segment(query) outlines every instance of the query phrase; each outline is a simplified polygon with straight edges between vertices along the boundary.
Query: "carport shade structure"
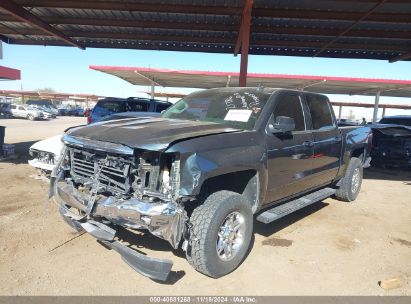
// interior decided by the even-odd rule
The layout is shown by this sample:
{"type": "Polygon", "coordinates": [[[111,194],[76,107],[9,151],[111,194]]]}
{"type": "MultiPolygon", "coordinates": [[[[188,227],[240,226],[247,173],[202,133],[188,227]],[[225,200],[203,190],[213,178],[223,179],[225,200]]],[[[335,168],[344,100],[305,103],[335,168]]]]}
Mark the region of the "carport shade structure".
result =
{"type": "Polygon", "coordinates": [[[21,74],[20,70],[15,69],[7,67],[1,66],[0,67],[0,80],[20,80],[21,76],[21,74]]]}
{"type": "Polygon", "coordinates": [[[218,53],[241,54],[241,69],[240,86],[246,86],[248,54],[343,58],[378,59],[394,62],[400,60],[411,60],[411,2],[406,0],[333,0],[313,1],[227,0],[216,1],[196,0],[154,0],[150,1],[134,0],[110,0],[106,1],[86,0],[79,1],[67,0],[1,0],[0,5],[0,39],[10,44],[43,45],[107,48],[116,48],[218,53]]]}
{"type": "MultiPolygon", "coordinates": [[[[337,77],[327,76],[299,75],[277,74],[268,74],[248,73],[247,86],[254,87],[260,86],[286,88],[328,94],[362,95],[369,96],[375,96],[375,100],[373,120],[375,122],[377,118],[378,106],[380,96],[403,97],[411,97],[411,80],[380,79],[376,78],[337,77]]],[[[154,99],[154,85],[165,87],[200,88],[208,88],[232,86],[237,86],[241,73],[234,72],[191,71],[187,70],[161,69],[152,68],[134,67],[98,66],[91,65],[90,69],[106,73],[120,78],[134,85],[148,85],[152,87],[151,94],[154,99]]]]}

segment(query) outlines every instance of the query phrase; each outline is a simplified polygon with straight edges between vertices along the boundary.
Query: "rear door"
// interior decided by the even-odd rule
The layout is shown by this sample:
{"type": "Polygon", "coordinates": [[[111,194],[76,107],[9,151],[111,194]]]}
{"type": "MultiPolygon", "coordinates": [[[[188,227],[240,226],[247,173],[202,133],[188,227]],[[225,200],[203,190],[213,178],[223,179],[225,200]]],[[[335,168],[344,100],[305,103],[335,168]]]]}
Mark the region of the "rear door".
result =
{"type": "Polygon", "coordinates": [[[314,152],[312,164],[313,182],[319,186],[331,182],[336,176],[338,172],[340,164],[342,141],[341,131],[338,129],[332,109],[327,97],[315,94],[304,94],[306,104],[310,118],[310,126],[312,130],[314,145],[314,152]]]}
{"type": "Polygon", "coordinates": [[[268,181],[266,204],[278,200],[283,198],[297,194],[311,187],[310,178],[312,163],[313,147],[312,143],[313,139],[312,131],[307,130],[307,122],[304,114],[302,101],[300,95],[295,92],[285,92],[275,98],[273,112],[268,123],[273,123],[278,116],[285,116],[293,118],[295,122],[295,130],[286,134],[272,134],[266,129],[268,181]]]}

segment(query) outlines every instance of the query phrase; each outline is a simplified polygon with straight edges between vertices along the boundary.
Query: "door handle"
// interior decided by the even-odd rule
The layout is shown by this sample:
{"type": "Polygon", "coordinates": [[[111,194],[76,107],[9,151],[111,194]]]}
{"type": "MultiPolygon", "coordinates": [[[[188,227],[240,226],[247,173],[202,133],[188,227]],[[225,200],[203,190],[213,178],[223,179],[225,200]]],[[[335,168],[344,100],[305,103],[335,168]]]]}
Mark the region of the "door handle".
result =
{"type": "Polygon", "coordinates": [[[314,145],[313,141],[304,141],[303,144],[304,146],[309,147],[313,147],[314,145]]]}

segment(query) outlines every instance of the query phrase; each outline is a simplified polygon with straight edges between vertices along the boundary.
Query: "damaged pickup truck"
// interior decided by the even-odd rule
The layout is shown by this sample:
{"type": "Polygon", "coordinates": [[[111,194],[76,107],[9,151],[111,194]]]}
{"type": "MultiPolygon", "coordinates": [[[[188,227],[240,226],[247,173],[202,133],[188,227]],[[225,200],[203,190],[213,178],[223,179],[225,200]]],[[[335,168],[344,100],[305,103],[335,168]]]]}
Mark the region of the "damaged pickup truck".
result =
{"type": "Polygon", "coordinates": [[[360,190],[363,167],[369,163],[370,129],[366,127],[339,128],[327,96],[291,90],[266,88],[221,88],[200,91],[189,95],[172,106],[159,117],[116,120],[72,129],[63,137],[64,147],[57,165],[52,173],[50,195],[59,205],[60,212],[66,222],[77,231],[85,230],[107,246],[119,252],[124,260],[137,271],[155,280],[166,280],[172,268],[172,261],[145,256],[124,245],[116,236],[116,231],[121,227],[131,230],[144,230],[168,242],[175,249],[182,248],[189,262],[197,271],[214,278],[222,277],[236,269],[246,256],[251,240],[254,219],[264,223],[269,223],[294,211],[331,196],[344,201],[354,201],[360,190]]]}

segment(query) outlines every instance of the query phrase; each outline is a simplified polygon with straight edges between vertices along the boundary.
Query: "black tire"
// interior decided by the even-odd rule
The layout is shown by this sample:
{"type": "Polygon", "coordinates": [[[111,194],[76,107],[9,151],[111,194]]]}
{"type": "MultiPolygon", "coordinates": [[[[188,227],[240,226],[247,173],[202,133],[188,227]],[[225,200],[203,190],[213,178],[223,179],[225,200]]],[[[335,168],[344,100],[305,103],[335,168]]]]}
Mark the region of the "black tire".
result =
{"type": "Polygon", "coordinates": [[[253,215],[251,209],[251,204],[242,196],[236,193],[229,191],[219,191],[208,196],[204,203],[197,207],[193,212],[190,219],[192,226],[192,230],[186,254],[187,259],[192,266],[198,271],[206,275],[214,278],[218,278],[231,272],[237,268],[246,256],[249,248],[253,230],[253,215]],[[230,260],[223,261],[217,253],[217,237],[221,227],[225,221],[228,215],[233,213],[240,214],[245,225],[242,235],[242,243],[237,252],[230,260]]]}
{"type": "Polygon", "coordinates": [[[84,231],[83,227],[76,222],[73,221],[69,218],[64,215],[65,213],[64,209],[61,206],[59,209],[59,212],[64,221],[74,230],[77,232],[80,232],[84,231]]]}
{"type": "Polygon", "coordinates": [[[34,117],[33,116],[29,114],[27,117],[28,120],[33,121],[34,119],[34,117]]]}
{"type": "Polygon", "coordinates": [[[360,191],[362,182],[363,174],[363,168],[361,160],[359,158],[353,157],[350,161],[347,168],[345,175],[341,181],[340,185],[335,194],[335,197],[339,200],[347,202],[351,202],[356,199],[360,191]],[[353,182],[353,180],[358,173],[358,186],[355,186],[356,183],[353,182]]]}

